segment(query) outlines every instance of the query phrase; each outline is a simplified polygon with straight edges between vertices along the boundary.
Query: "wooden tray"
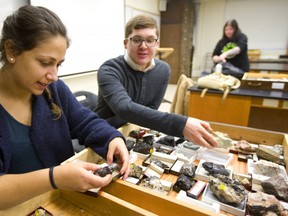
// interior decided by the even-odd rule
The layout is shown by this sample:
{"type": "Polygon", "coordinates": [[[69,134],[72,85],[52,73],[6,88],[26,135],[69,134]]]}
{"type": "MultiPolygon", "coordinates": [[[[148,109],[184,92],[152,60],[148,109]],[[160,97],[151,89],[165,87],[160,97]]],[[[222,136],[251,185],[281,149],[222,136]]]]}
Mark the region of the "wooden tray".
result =
{"type": "MultiPolygon", "coordinates": [[[[19,215],[27,215],[37,208],[41,206],[54,215],[69,216],[83,215],[87,216],[94,215],[152,215],[193,215],[197,216],[212,215],[221,215],[195,205],[176,199],[177,194],[174,190],[167,196],[119,179],[115,179],[107,186],[92,196],[85,193],[74,192],[59,190],[53,190],[29,200],[19,205],[4,211],[0,211],[0,215],[10,216],[19,215]]],[[[211,122],[211,125],[214,131],[221,131],[228,134],[233,139],[244,139],[252,143],[258,143],[268,145],[282,144],[284,148],[284,159],[287,165],[288,153],[287,149],[288,141],[288,135],[286,134],[262,130],[216,123],[211,122]]],[[[80,152],[63,163],[67,163],[77,160],[82,160],[97,163],[101,161],[101,157],[94,153],[91,149],[87,148],[80,152]]],[[[135,125],[127,125],[119,130],[126,136],[130,131],[136,127],[135,125]]],[[[173,176],[174,180],[178,178],[170,174],[165,174],[164,180],[171,180],[173,176]]],[[[240,169],[246,169],[240,167],[246,167],[244,162],[239,162],[236,166],[240,169]]]]}

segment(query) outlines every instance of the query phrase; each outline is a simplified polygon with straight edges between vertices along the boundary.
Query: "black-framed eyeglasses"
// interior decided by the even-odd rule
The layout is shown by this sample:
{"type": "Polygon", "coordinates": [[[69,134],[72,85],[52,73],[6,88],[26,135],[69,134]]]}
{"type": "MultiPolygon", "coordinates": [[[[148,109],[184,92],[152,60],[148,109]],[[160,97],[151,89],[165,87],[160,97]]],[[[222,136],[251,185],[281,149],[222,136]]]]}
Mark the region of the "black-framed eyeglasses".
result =
{"type": "Polygon", "coordinates": [[[140,46],[144,41],[146,45],[148,47],[154,47],[157,43],[158,39],[154,38],[150,37],[152,38],[143,39],[140,37],[130,37],[132,38],[127,38],[127,40],[130,40],[133,46],[140,46]]]}

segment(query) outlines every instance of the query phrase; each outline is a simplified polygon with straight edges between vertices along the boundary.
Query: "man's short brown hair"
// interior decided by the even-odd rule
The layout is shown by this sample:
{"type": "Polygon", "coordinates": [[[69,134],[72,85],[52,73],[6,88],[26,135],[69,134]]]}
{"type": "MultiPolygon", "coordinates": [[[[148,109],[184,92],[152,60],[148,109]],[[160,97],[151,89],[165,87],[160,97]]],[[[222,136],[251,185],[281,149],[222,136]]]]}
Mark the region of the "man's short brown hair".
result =
{"type": "Polygon", "coordinates": [[[159,32],[156,20],[152,17],[146,14],[140,14],[131,18],[127,23],[125,27],[125,38],[128,38],[131,33],[132,33],[134,29],[145,29],[147,28],[156,29],[156,33],[157,37],[159,36],[159,32]]]}

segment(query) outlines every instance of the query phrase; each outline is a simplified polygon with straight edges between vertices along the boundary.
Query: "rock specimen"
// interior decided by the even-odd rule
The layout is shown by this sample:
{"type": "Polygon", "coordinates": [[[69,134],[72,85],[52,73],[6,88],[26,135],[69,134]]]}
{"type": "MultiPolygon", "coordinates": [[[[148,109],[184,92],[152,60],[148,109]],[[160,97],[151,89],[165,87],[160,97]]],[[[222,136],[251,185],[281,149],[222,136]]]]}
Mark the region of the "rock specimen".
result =
{"type": "Polygon", "coordinates": [[[130,171],[129,175],[130,177],[134,177],[140,179],[143,175],[144,172],[142,168],[139,166],[133,163],[131,164],[130,165],[130,171]]]}
{"type": "Polygon", "coordinates": [[[116,163],[112,163],[111,165],[103,167],[94,172],[94,174],[100,176],[100,177],[104,177],[109,174],[111,174],[114,172],[112,171],[119,170],[120,170],[120,168],[116,163]]]}
{"type": "Polygon", "coordinates": [[[202,163],[203,168],[211,175],[219,174],[227,176],[229,176],[229,172],[228,171],[225,167],[225,166],[220,164],[216,164],[212,162],[206,162],[202,163]]]}
{"type": "Polygon", "coordinates": [[[145,187],[148,188],[159,191],[159,192],[163,192],[164,191],[163,186],[159,178],[155,176],[151,176],[153,177],[146,178],[142,180],[140,185],[145,187]]]}
{"type": "Polygon", "coordinates": [[[131,132],[130,130],[129,136],[134,137],[132,138],[138,139],[142,138],[146,132],[145,130],[132,130],[131,132]]]}
{"type": "Polygon", "coordinates": [[[183,165],[180,170],[180,173],[193,178],[195,175],[195,173],[196,169],[194,164],[192,163],[187,163],[183,165]]]}
{"type": "Polygon", "coordinates": [[[283,155],[283,145],[277,144],[273,146],[273,151],[274,151],[280,155],[283,155]]]}
{"type": "Polygon", "coordinates": [[[194,150],[195,151],[199,149],[201,147],[198,145],[194,144],[191,142],[184,142],[183,145],[183,147],[194,150]]]}
{"type": "Polygon", "coordinates": [[[256,150],[256,153],[258,157],[264,159],[268,161],[274,162],[281,165],[284,165],[284,163],[283,159],[280,159],[280,155],[276,152],[273,150],[263,146],[259,146],[256,150]]]}
{"type": "Polygon", "coordinates": [[[216,139],[218,143],[218,147],[220,148],[224,148],[226,149],[232,146],[233,145],[232,143],[232,139],[229,138],[227,134],[220,132],[214,132],[213,130],[212,134],[216,139]]]}
{"type": "Polygon", "coordinates": [[[176,182],[173,187],[173,191],[174,189],[177,193],[178,192],[181,190],[187,191],[188,190],[195,184],[195,181],[188,177],[183,174],[181,174],[178,178],[176,182]]]}
{"type": "Polygon", "coordinates": [[[133,151],[144,154],[150,154],[153,149],[153,148],[154,147],[149,144],[143,142],[139,142],[134,146],[133,151]]]}
{"type": "Polygon", "coordinates": [[[163,169],[168,169],[169,167],[167,165],[156,158],[151,157],[150,159],[150,163],[153,163],[158,166],[162,168],[163,169]]]}
{"type": "Polygon", "coordinates": [[[247,209],[248,209],[250,215],[261,215],[265,214],[270,211],[276,213],[278,216],[284,210],[282,206],[278,200],[276,199],[274,195],[270,195],[262,192],[258,192],[256,193],[248,193],[247,209]]]}
{"type": "Polygon", "coordinates": [[[240,150],[241,152],[249,154],[250,153],[255,153],[256,149],[255,151],[255,148],[252,147],[250,143],[245,140],[242,140],[238,141],[235,145],[235,149],[240,150]]]}
{"type": "Polygon", "coordinates": [[[253,172],[256,174],[272,177],[272,176],[277,175],[280,173],[280,168],[278,164],[268,161],[264,160],[260,160],[254,163],[254,168],[253,172]]]}
{"type": "Polygon", "coordinates": [[[126,138],[126,146],[129,152],[132,148],[133,150],[134,145],[135,147],[136,141],[129,139],[126,138]]]}
{"type": "Polygon", "coordinates": [[[168,136],[165,136],[159,139],[157,142],[158,143],[169,146],[175,147],[176,145],[175,138],[172,136],[166,135],[168,136]]]}
{"type": "Polygon", "coordinates": [[[244,187],[238,180],[234,179],[230,179],[229,177],[221,175],[214,175],[216,176],[211,176],[209,182],[209,188],[218,199],[220,201],[227,204],[232,204],[239,205],[243,202],[246,197],[247,193],[244,187]]]}
{"type": "Polygon", "coordinates": [[[154,141],[154,135],[150,134],[146,134],[142,137],[143,141],[144,142],[148,144],[153,145],[154,141]]]}
{"type": "Polygon", "coordinates": [[[287,202],[288,200],[288,185],[282,175],[276,175],[260,183],[265,193],[273,195],[277,198],[283,200],[287,202]]]}

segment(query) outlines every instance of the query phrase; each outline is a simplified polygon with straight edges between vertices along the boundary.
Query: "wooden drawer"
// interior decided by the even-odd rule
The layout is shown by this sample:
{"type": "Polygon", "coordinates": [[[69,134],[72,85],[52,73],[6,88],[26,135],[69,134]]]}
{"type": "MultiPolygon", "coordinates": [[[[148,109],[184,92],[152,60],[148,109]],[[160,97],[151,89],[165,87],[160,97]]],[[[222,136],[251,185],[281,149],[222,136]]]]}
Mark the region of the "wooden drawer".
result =
{"type": "MultiPolygon", "coordinates": [[[[69,216],[83,215],[87,216],[94,215],[152,215],[193,215],[197,216],[212,215],[220,215],[197,206],[176,199],[175,196],[164,195],[119,179],[112,181],[109,185],[93,196],[82,193],[59,190],[53,190],[25,202],[17,206],[4,211],[0,211],[0,215],[10,216],[11,215],[27,215],[37,208],[42,206],[54,215],[69,216]]],[[[221,131],[228,134],[233,139],[239,140],[244,139],[252,143],[256,143],[268,145],[282,144],[284,148],[284,158],[287,165],[288,159],[288,136],[287,134],[236,126],[211,122],[212,128],[216,131],[221,131]]],[[[91,149],[87,148],[80,152],[63,163],[67,163],[77,160],[82,160],[97,163],[101,158],[95,153],[91,149]]],[[[138,127],[134,125],[127,125],[119,129],[126,137],[130,131],[138,127]]]]}
{"type": "Polygon", "coordinates": [[[288,91],[288,74],[276,74],[252,73],[248,72],[250,73],[245,73],[241,81],[241,85],[240,88],[252,89],[271,90],[288,91]]]}

